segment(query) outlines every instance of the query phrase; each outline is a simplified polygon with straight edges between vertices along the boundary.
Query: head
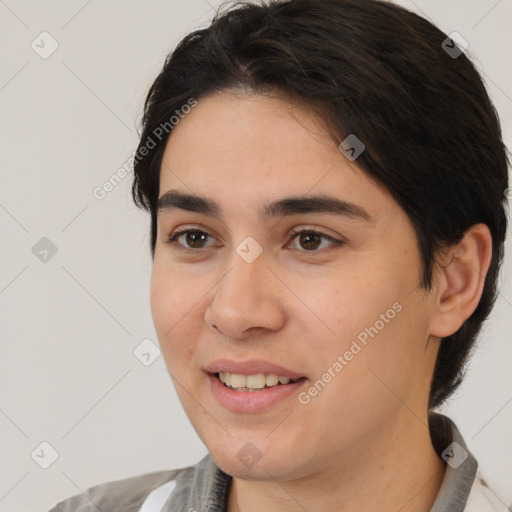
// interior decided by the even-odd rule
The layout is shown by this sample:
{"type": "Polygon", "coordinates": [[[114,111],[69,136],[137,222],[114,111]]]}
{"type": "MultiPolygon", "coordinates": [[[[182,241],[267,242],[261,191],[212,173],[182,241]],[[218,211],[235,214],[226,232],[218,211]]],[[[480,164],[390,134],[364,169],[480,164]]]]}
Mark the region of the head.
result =
{"type": "MultiPolygon", "coordinates": [[[[188,417],[216,460],[234,473],[234,461],[224,456],[231,438],[248,439],[262,452],[278,457],[300,449],[298,468],[312,467],[363,440],[410,402],[429,410],[442,404],[460,384],[475,339],[494,302],[506,228],[507,157],[497,114],[475,69],[464,53],[453,59],[441,46],[447,36],[426,20],[398,6],[378,0],[295,0],[243,4],[218,13],[209,27],[189,34],[168,57],[146,100],[139,146],[135,160],[134,201],[151,214],[151,251],[154,259],[151,292],[153,319],[166,362],[188,417]],[[211,397],[211,362],[220,359],[266,359],[305,378],[294,401],[262,411],[230,412],[211,397]],[[287,411],[291,417],[270,436],[269,432],[283,421],[287,411]]],[[[281,475],[296,474],[284,463],[281,475]]]]}

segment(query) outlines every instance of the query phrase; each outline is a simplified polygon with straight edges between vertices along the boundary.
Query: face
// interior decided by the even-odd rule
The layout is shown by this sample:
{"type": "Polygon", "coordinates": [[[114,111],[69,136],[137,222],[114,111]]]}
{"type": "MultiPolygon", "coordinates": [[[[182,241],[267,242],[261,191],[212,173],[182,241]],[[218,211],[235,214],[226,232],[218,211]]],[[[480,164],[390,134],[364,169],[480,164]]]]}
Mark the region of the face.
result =
{"type": "Polygon", "coordinates": [[[431,367],[426,372],[424,354],[429,332],[430,305],[426,294],[418,285],[421,272],[420,259],[412,225],[397,203],[338,149],[312,114],[277,97],[222,92],[203,99],[173,130],[166,147],[161,170],[158,230],[151,284],[151,306],[155,327],[167,366],[189,420],[220,468],[235,477],[266,480],[300,478],[348,462],[356,464],[362,446],[369,447],[404,410],[403,402],[413,407],[427,398],[431,367]],[[244,389],[232,390],[218,379],[228,372],[231,386],[244,389]],[[206,202],[187,198],[182,195],[200,195],[206,202]]]}

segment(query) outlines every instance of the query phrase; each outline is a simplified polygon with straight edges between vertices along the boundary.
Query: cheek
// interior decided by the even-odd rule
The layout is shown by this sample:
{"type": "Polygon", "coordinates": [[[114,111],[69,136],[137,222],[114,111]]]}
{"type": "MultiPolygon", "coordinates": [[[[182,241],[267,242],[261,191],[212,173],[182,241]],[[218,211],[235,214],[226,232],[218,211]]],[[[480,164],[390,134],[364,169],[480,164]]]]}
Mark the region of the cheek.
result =
{"type": "Polygon", "coordinates": [[[169,369],[178,368],[177,362],[186,359],[190,359],[193,349],[192,339],[194,339],[195,326],[193,311],[198,299],[195,295],[202,295],[185,293],[182,291],[187,288],[187,284],[181,281],[176,273],[162,272],[158,265],[154,265],[151,278],[150,295],[151,310],[154,324],[163,355],[169,369]]]}
{"type": "Polygon", "coordinates": [[[167,330],[171,329],[174,323],[174,318],[176,313],[177,299],[175,286],[170,285],[167,276],[158,270],[158,267],[154,266],[151,277],[150,294],[150,302],[153,321],[161,343],[164,341],[163,336],[167,330]]]}
{"type": "Polygon", "coordinates": [[[159,334],[165,334],[172,328],[172,332],[179,327],[180,319],[188,315],[192,310],[194,306],[202,295],[200,283],[189,280],[183,278],[183,272],[180,272],[179,268],[174,268],[169,265],[163,264],[156,257],[151,276],[150,295],[151,310],[156,329],[159,334]]]}
{"type": "Polygon", "coordinates": [[[312,313],[305,318],[322,321],[322,331],[325,335],[323,342],[324,346],[337,350],[341,349],[359,336],[363,339],[368,336],[367,329],[372,330],[376,322],[379,331],[390,324],[396,315],[393,304],[400,300],[401,294],[396,282],[386,282],[379,276],[374,276],[351,269],[342,269],[342,271],[330,276],[328,280],[318,285],[315,294],[310,293],[312,288],[303,287],[301,295],[305,297],[304,301],[309,307],[312,313]],[[383,324],[382,315],[388,323],[383,324]]]}
{"type": "Polygon", "coordinates": [[[422,304],[411,295],[412,281],[405,276],[399,277],[375,265],[371,271],[347,274],[336,279],[337,286],[327,286],[314,297],[310,296],[312,307],[322,321],[323,327],[318,331],[316,320],[304,325],[316,347],[315,378],[321,378],[328,370],[343,378],[331,379],[337,382],[331,388],[342,387],[351,391],[345,397],[357,400],[375,395],[376,399],[381,399],[382,395],[373,385],[381,387],[384,394],[389,394],[384,384],[379,383],[379,378],[398,389],[406,388],[421,361],[425,338],[425,323],[421,317],[422,304]],[[336,369],[332,369],[341,356],[343,370],[338,363],[336,369]],[[407,366],[402,363],[408,361],[407,366]]]}
{"type": "Polygon", "coordinates": [[[323,343],[315,355],[323,354],[317,359],[316,369],[311,386],[299,400],[305,415],[307,411],[307,422],[316,424],[316,428],[322,431],[325,439],[340,439],[339,425],[343,424],[343,434],[348,440],[357,438],[383,424],[400,409],[414,385],[421,362],[421,349],[414,339],[415,332],[406,330],[413,324],[411,317],[411,310],[404,307],[400,311],[389,314],[389,323],[378,323],[380,313],[386,314],[388,304],[386,299],[383,303],[385,308],[376,307],[368,314],[356,321],[348,314],[341,317],[346,328],[346,334],[342,332],[334,343],[323,343]]]}

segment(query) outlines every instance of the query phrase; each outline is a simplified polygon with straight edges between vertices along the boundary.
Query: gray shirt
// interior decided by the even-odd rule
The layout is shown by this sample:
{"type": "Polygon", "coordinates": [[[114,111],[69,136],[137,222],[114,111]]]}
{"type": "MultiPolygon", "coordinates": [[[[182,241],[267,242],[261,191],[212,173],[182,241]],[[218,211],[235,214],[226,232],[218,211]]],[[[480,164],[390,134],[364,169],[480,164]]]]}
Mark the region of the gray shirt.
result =
{"type": "MultiPolygon", "coordinates": [[[[150,473],[126,479],[105,483],[89,488],[83,493],[60,502],[49,512],[134,512],[226,512],[232,477],[223,472],[215,463],[209,454],[195,465],[186,468],[150,473]]],[[[431,413],[429,421],[430,432],[433,445],[436,451],[447,463],[444,478],[438,494],[430,512],[498,512],[512,511],[512,507],[508,508],[487,485],[477,470],[477,462],[468,449],[460,433],[454,423],[447,417],[437,413],[431,413]]]]}

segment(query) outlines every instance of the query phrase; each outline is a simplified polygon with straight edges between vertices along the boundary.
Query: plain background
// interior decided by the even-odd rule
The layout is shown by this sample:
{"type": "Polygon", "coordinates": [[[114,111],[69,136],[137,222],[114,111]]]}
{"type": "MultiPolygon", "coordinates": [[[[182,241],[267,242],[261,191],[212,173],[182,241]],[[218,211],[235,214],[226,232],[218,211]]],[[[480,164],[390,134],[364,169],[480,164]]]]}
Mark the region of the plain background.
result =
{"type": "MultiPolygon", "coordinates": [[[[135,208],[130,199],[131,173],[101,201],[94,198],[92,192],[120,168],[137,147],[137,131],[143,101],[167,54],[189,31],[207,24],[220,2],[211,0],[124,1],[118,0],[28,1],[0,0],[0,42],[2,66],[0,76],[1,169],[0,214],[2,257],[0,268],[0,324],[2,329],[0,367],[0,510],[10,512],[44,510],[92,485],[154,471],[193,465],[207,453],[179,404],[161,356],[147,367],[132,352],[145,338],[156,342],[149,305],[150,259],[148,241],[149,217],[135,208]],[[58,50],[44,60],[30,45],[45,30],[58,42],[58,50]],[[51,240],[58,252],[43,262],[32,251],[43,236],[51,240]],[[53,455],[43,440],[58,452],[58,458],[47,470],[39,467],[53,455]]],[[[481,467],[503,501],[512,502],[512,430],[511,333],[512,293],[510,285],[511,247],[509,236],[499,300],[483,332],[464,385],[443,411],[455,420],[481,467]]],[[[501,119],[506,143],[510,147],[512,114],[511,39],[512,4],[510,0],[417,0],[398,3],[433,20],[446,34],[457,30],[469,43],[468,51],[482,72],[501,119]]]]}

